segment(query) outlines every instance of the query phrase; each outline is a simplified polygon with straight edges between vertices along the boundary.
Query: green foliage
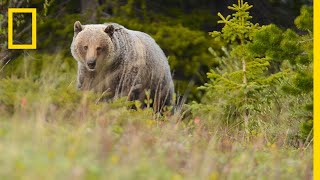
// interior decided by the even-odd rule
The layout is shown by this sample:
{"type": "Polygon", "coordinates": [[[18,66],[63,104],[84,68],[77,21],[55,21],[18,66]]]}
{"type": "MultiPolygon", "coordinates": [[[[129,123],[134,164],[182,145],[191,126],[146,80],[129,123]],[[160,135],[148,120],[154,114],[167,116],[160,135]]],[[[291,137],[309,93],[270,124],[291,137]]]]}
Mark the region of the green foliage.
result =
{"type": "Polygon", "coordinates": [[[242,44],[246,43],[246,41],[251,40],[253,35],[256,31],[257,30],[259,25],[258,24],[254,24],[249,21],[253,18],[250,16],[248,11],[253,7],[247,3],[248,2],[243,3],[243,0],[238,0],[238,4],[233,4],[233,6],[228,6],[228,10],[229,9],[236,12],[235,13],[226,17],[225,17],[220,13],[218,13],[218,16],[222,19],[217,22],[220,24],[224,24],[224,26],[221,32],[217,31],[213,31],[213,32],[209,34],[218,41],[222,40],[228,43],[232,43],[236,41],[240,41],[241,45],[242,44]]]}
{"type": "MultiPolygon", "coordinates": [[[[301,14],[295,22],[300,31],[283,30],[274,25],[258,26],[247,11],[252,7],[242,2],[229,8],[235,12],[233,16],[225,17],[220,14],[220,23],[225,27],[220,31],[211,33],[215,38],[208,37],[204,30],[216,26],[217,17],[210,14],[217,9],[209,9],[209,4],[222,5],[222,1],[164,0],[159,1],[139,0],[118,1],[114,0],[99,1],[96,22],[101,23],[115,21],[129,28],[146,32],[156,39],[168,57],[175,76],[175,86],[179,94],[190,91],[189,100],[202,99],[201,103],[185,104],[172,115],[166,112],[161,115],[154,113],[150,107],[151,99],[146,99],[147,108],[141,110],[139,101],[127,102],[126,97],[107,103],[99,102],[103,96],[92,92],[81,92],[76,89],[76,63],[70,53],[70,45],[73,34],[73,24],[78,19],[84,24],[93,22],[82,11],[79,1],[49,0],[44,1],[34,0],[32,1],[9,1],[38,8],[38,50],[31,50],[3,52],[1,47],[0,58],[8,56],[7,64],[0,64],[0,176],[6,179],[79,179],[196,179],[277,179],[308,178],[312,173],[312,134],[313,130],[312,69],[313,50],[312,8],[304,7],[301,14]],[[245,115],[250,120],[244,133],[242,126],[245,115]],[[200,91],[195,91],[201,82],[207,82],[200,91]],[[192,116],[184,109],[191,106],[192,116]],[[211,67],[207,80],[204,72],[208,72],[211,67]]],[[[6,39],[6,13],[0,15],[0,37],[6,39]]],[[[0,5],[7,5],[7,1],[0,1],[0,5]]]]}
{"type": "Polygon", "coordinates": [[[304,121],[305,122],[301,124],[301,134],[302,138],[308,142],[312,139],[313,135],[313,118],[312,120],[304,121]]]}
{"type": "Polygon", "coordinates": [[[289,60],[291,64],[295,64],[297,62],[302,61],[301,55],[302,51],[299,45],[298,35],[293,31],[289,29],[285,31],[282,30],[278,27],[274,25],[268,25],[263,27],[255,34],[254,38],[253,43],[249,45],[249,48],[252,53],[257,56],[264,56],[269,58],[276,62],[281,62],[284,60],[289,60]]]}
{"type": "MultiPolygon", "coordinates": [[[[6,36],[7,32],[7,28],[1,26],[4,26],[3,23],[0,23],[0,39],[3,39],[4,40],[6,36]]],[[[4,17],[1,13],[0,16],[0,22],[6,21],[4,19],[4,17]]],[[[7,45],[7,43],[2,43],[1,45],[1,49],[5,48],[7,45]]]]}
{"type": "Polygon", "coordinates": [[[24,57],[21,57],[10,63],[8,68],[4,68],[3,77],[0,81],[0,104],[9,112],[14,112],[15,104],[19,104],[21,101],[25,101],[29,103],[41,103],[41,101],[45,102],[49,100],[51,101],[53,105],[58,106],[62,104],[71,109],[74,105],[80,101],[80,93],[76,91],[75,84],[76,72],[75,61],[71,58],[63,60],[59,55],[54,56],[42,54],[29,54],[24,57]],[[70,79],[69,83],[66,79],[70,79]],[[16,72],[13,74],[10,72],[16,72]]]}
{"type": "MultiPolygon", "coordinates": [[[[247,11],[253,6],[244,3],[240,0],[238,4],[227,8],[236,11],[232,16],[223,17],[220,13],[219,15],[222,20],[217,22],[225,24],[221,32],[215,31],[209,34],[216,40],[223,41],[229,48],[222,48],[222,53],[213,49],[209,49],[215,59],[220,65],[212,70],[207,74],[209,81],[205,85],[201,87],[206,93],[201,104],[195,103],[191,105],[194,115],[202,117],[200,114],[207,114],[211,119],[224,122],[230,127],[236,126],[240,123],[245,122],[246,134],[260,127],[265,115],[275,111],[279,111],[279,117],[282,111],[287,111],[288,115],[284,115],[296,122],[296,129],[293,134],[304,141],[311,140],[313,112],[313,103],[312,99],[313,93],[313,40],[312,29],[309,23],[313,21],[312,12],[312,8],[304,6],[301,10],[301,15],[296,18],[295,23],[300,30],[307,30],[308,32],[303,35],[299,35],[291,29],[283,30],[273,24],[260,27],[248,21],[252,18],[247,11]],[[285,104],[290,104],[287,109],[285,104]]],[[[273,118],[269,115],[269,120],[276,120],[278,117],[273,118]]]]}
{"type": "Polygon", "coordinates": [[[73,25],[75,21],[75,19],[81,19],[81,15],[72,14],[71,15],[67,15],[62,19],[58,19],[47,17],[43,21],[38,24],[38,30],[39,42],[38,40],[39,46],[38,51],[47,52],[58,52],[63,53],[65,59],[66,58],[72,57],[70,55],[70,47],[74,33],[73,30],[73,25]]]}
{"type": "Polygon", "coordinates": [[[309,6],[304,6],[301,8],[300,15],[295,19],[295,23],[298,28],[302,30],[307,31],[313,32],[313,7],[309,6]]]}
{"type": "MultiPolygon", "coordinates": [[[[206,91],[206,95],[204,98],[204,103],[208,103],[213,109],[221,106],[223,116],[232,122],[238,122],[241,118],[245,124],[246,131],[248,130],[249,124],[256,113],[260,113],[267,106],[273,98],[271,93],[274,91],[275,86],[284,75],[286,71],[273,74],[268,74],[268,69],[270,65],[270,58],[257,56],[248,52],[255,35],[259,30],[258,24],[254,24],[249,21],[252,18],[247,11],[253,7],[239,0],[238,4],[228,8],[236,12],[235,13],[224,18],[220,13],[219,15],[222,20],[217,22],[225,24],[220,33],[217,31],[210,33],[216,40],[222,40],[232,45],[231,47],[230,53],[227,52],[229,58],[224,58],[226,67],[231,67],[223,71],[222,68],[213,69],[207,74],[209,82],[199,88],[206,91]]],[[[212,53],[215,54],[215,53],[212,49],[212,53]]]]}
{"type": "MultiPolygon", "coordinates": [[[[5,107],[4,111],[10,112],[12,113],[15,105],[19,103],[23,98],[27,99],[34,98],[33,92],[38,91],[39,89],[39,83],[37,82],[33,82],[29,79],[21,79],[23,80],[15,79],[1,79],[0,84],[0,103],[3,109],[5,107]]],[[[4,113],[5,112],[0,112],[0,113],[4,113]]]]}
{"type": "MultiPolygon", "coordinates": [[[[48,2],[48,1],[43,2],[41,1],[31,1],[27,0],[21,1],[9,0],[4,1],[0,1],[0,12],[1,10],[0,19],[0,65],[5,64],[9,61],[16,58],[21,55],[21,51],[8,50],[8,46],[7,42],[8,36],[8,21],[7,23],[8,17],[8,8],[22,8],[35,7],[39,6],[37,9],[37,20],[42,19],[46,15],[46,11],[48,10],[50,6],[53,1],[48,2]]],[[[13,44],[31,44],[31,13],[13,13],[13,44]]]]}
{"type": "Polygon", "coordinates": [[[285,78],[282,88],[283,92],[292,96],[295,96],[300,98],[299,106],[291,109],[293,116],[303,123],[300,136],[305,139],[312,130],[312,124],[309,119],[313,119],[313,111],[311,107],[313,106],[312,100],[313,94],[313,40],[312,27],[313,17],[312,13],[314,8],[305,6],[301,8],[301,14],[296,18],[295,23],[298,29],[308,31],[303,35],[299,35],[290,29],[284,31],[274,25],[269,25],[261,28],[256,34],[253,39],[253,43],[249,47],[250,52],[261,57],[267,57],[276,62],[278,67],[275,67],[276,71],[280,71],[281,67],[290,69],[290,75],[285,78]],[[290,64],[286,64],[287,60],[290,64]]]}

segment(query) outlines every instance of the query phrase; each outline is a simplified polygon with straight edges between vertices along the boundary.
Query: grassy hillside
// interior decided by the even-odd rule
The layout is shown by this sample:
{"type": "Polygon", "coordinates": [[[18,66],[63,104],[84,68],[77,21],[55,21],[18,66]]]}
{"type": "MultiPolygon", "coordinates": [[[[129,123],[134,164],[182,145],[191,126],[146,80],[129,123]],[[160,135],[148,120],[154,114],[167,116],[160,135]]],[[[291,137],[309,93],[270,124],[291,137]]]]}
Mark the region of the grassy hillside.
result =
{"type": "MultiPolygon", "coordinates": [[[[85,1],[22,1],[0,1],[2,7],[0,18],[0,179],[125,179],[250,179],[313,179],[313,156],[313,6],[302,6],[300,14],[295,21],[290,9],[300,8],[302,4],[310,4],[310,0],[299,0],[296,4],[267,0],[253,3],[258,7],[249,6],[241,0],[235,1],[232,7],[226,8],[227,2],[214,1],[207,7],[209,1],[204,0],[200,2],[175,0],[166,1],[132,0],[116,1],[112,0],[90,1],[89,8],[81,6],[85,1]],[[174,114],[165,111],[162,115],[154,113],[151,108],[140,109],[139,102],[127,102],[126,98],[114,100],[110,102],[99,102],[103,95],[78,91],[76,87],[77,63],[72,57],[69,49],[73,35],[73,23],[79,19],[83,24],[92,23],[117,22],[128,28],[145,32],[151,35],[165,52],[174,75],[175,91],[179,101],[174,114]],[[8,50],[6,42],[7,36],[7,16],[6,7],[38,7],[37,50],[8,50]],[[283,29],[275,24],[261,25],[252,22],[261,19],[271,20],[275,14],[266,10],[274,5],[284,14],[292,18],[288,24],[296,24],[292,29],[283,29]],[[264,16],[251,17],[248,11],[261,12],[264,16]],[[229,10],[235,13],[228,17],[229,10]],[[215,14],[223,8],[220,15],[215,14]]],[[[13,32],[27,31],[25,16],[21,15],[13,20],[17,27],[13,32]]],[[[274,23],[290,20],[284,16],[274,23]]],[[[21,35],[20,38],[26,40],[30,37],[21,35]]]]}
{"type": "Polygon", "coordinates": [[[257,129],[248,135],[238,127],[228,127],[213,121],[209,114],[201,117],[184,116],[179,112],[172,116],[161,117],[153,113],[151,109],[137,110],[130,110],[125,107],[128,103],[123,100],[118,100],[112,103],[95,103],[100,97],[89,92],[78,92],[75,88],[76,61],[70,59],[62,59],[58,56],[29,54],[19,59],[5,69],[5,72],[15,71],[16,73],[5,76],[0,81],[0,152],[0,179],[134,179],[312,179],[312,144],[301,142],[293,142],[296,138],[291,136],[299,126],[298,122],[289,122],[288,112],[280,113],[276,121],[266,122],[261,122],[257,129]],[[37,73],[29,71],[36,67],[42,70],[37,73]]]}

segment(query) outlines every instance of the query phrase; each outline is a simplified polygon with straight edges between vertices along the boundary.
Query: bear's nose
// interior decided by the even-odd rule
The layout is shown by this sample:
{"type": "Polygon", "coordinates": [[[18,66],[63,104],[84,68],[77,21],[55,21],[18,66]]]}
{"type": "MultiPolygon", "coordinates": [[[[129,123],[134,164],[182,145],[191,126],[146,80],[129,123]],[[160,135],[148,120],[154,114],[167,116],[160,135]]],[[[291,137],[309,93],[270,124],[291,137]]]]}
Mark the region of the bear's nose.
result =
{"type": "Polygon", "coordinates": [[[96,65],[96,61],[94,60],[90,60],[92,61],[88,61],[87,64],[90,69],[94,69],[96,65]]]}

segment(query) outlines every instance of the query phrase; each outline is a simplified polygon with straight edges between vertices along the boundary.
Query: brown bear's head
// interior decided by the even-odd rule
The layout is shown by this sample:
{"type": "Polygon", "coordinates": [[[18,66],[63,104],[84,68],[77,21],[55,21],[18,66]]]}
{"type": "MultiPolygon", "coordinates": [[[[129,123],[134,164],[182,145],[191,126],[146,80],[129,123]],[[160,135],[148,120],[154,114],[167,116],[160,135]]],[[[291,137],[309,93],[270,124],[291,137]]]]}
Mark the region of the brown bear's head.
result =
{"type": "Polygon", "coordinates": [[[114,27],[111,25],[105,26],[107,25],[83,25],[77,20],[74,25],[74,36],[73,41],[71,47],[71,51],[74,58],[82,64],[90,71],[95,71],[100,68],[105,64],[108,63],[108,57],[112,57],[112,54],[114,50],[113,44],[111,39],[113,35],[114,31],[114,27]]]}

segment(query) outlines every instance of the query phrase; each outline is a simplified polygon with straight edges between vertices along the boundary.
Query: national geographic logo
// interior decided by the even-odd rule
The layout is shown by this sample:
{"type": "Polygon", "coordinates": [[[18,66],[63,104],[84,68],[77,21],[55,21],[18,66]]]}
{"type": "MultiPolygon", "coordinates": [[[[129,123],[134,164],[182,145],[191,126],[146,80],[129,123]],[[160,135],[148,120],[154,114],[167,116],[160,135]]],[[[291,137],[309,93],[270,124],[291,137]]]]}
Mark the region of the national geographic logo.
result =
{"type": "Polygon", "coordinates": [[[37,40],[36,34],[36,30],[37,26],[36,21],[36,8],[9,8],[8,11],[8,49],[36,49],[36,38],[37,40]],[[32,19],[32,39],[31,44],[13,44],[13,13],[31,13],[32,19]]]}

